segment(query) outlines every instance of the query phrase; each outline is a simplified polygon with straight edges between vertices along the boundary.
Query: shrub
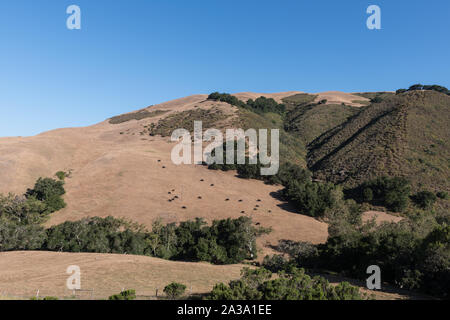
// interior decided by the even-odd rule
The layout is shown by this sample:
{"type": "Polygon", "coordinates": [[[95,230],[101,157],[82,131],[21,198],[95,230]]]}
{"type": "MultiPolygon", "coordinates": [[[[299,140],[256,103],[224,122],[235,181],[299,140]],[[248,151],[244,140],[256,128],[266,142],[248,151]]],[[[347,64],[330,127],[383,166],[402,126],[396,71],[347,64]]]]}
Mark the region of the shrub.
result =
{"type": "Polygon", "coordinates": [[[271,272],[263,268],[252,270],[244,268],[241,279],[236,281],[232,281],[227,285],[222,283],[215,286],[207,298],[211,300],[348,300],[352,299],[356,300],[364,298],[357,287],[353,287],[347,283],[342,283],[335,287],[329,284],[327,280],[319,276],[312,278],[305,274],[304,269],[299,269],[291,267],[278,273],[278,278],[271,280],[272,275],[271,272]]]}
{"type": "Polygon", "coordinates": [[[67,176],[67,173],[63,171],[58,171],[55,175],[59,180],[64,181],[67,176]]]}
{"type": "Polygon", "coordinates": [[[431,209],[437,199],[437,196],[433,193],[429,191],[422,191],[412,196],[412,199],[416,205],[423,209],[431,209]]]}
{"type": "Polygon", "coordinates": [[[33,189],[28,189],[26,195],[28,197],[33,197],[40,201],[44,202],[47,207],[47,213],[52,213],[61,209],[65,207],[66,205],[62,197],[65,193],[63,181],[57,181],[53,179],[49,178],[39,178],[36,183],[33,189]]]}
{"type": "Polygon", "coordinates": [[[448,192],[440,191],[436,193],[436,196],[441,199],[444,199],[445,200],[449,198],[448,192]]]}
{"type": "Polygon", "coordinates": [[[169,299],[174,300],[181,298],[184,294],[186,289],[186,285],[174,282],[165,287],[164,289],[164,293],[166,294],[169,299]]]}
{"type": "Polygon", "coordinates": [[[134,289],[130,289],[120,292],[119,294],[113,295],[108,298],[108,300],[135,300],[136,298],[136,293],[134,289]]]}

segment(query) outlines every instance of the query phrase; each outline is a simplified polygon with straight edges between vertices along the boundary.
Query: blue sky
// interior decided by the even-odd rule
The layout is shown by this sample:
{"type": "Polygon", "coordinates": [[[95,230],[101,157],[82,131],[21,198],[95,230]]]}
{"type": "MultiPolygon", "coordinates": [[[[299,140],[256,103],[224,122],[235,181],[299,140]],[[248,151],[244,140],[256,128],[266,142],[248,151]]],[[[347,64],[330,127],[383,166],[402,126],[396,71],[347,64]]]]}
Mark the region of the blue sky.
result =
{"type": "Polygon", "coordinates": [[[415,83],[436,84],[450,87],[450,2],[446,0],[414,1],[398,0],[392,1],[276,0],[127,0],[1,0],[0,6],[0,136],[32,135],[54,128],[94,124],[112,116],[183,96],[214,91],[233,92],[247,91],[268,92],[295,90],[314,92],[331,90],[358,91],[395,90],[415,83]],[[72,4],[79,5],[82,13],[82,30],[66,29],[66,8],[72,4]],[[382,30],[368,30],[366,8],[372,4],[380,6],[382,13],[382,30]]]}

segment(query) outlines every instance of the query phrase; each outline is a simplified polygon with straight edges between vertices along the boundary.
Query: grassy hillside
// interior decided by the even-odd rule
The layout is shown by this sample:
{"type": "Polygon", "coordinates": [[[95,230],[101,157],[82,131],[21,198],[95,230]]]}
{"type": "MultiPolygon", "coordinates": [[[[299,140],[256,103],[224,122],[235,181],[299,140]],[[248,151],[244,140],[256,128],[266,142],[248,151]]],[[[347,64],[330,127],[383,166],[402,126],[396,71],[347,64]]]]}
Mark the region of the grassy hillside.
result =
{"type": "Polygon", "coordinates": [[[299,106],[295,108],[286,115],[285,128],[299,137],[304,144],[307,145],[322,134],[346,121],[350,117],[356,114],[359,110],[359,108],[344,105],[330,104],[310,104],[303,106],[299,106]]]}
{"type": "Polygon", "coordinates": [[[444,190],[449,191],[449,160],[450,152],[448,144],[449,139],[450,97],[442,93],[431,91],[412,91],[396,95],[381,95],[381,102],[372,104],[344,123],[336,127],[317,138],[309,145],[308,164],[318,178],[353,186],[380,175],[399,176],[404,176],[410,179],[414,189],[425,188],[435,191],[444,190]]]}

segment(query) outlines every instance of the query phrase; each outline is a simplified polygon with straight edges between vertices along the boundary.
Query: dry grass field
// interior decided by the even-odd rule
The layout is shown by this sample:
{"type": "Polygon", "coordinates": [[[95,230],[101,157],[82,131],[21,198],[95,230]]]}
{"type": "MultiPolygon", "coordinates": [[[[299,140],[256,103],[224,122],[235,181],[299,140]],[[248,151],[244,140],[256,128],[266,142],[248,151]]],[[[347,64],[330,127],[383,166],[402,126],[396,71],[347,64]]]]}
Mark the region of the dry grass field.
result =
{"type": "MultiPolygon", "coordinates": [[[[269,245],[277,244],[280,239],[322,243],[328,238],[327,224],[307,216],[295,213],[288,205],[274,197],[281,187],[267,185],[260,181],[237,179],[235,173],[208,170],[200,165],[174,165],[169,157],[174,144],[169,139],[141,134],[144,128],[171,114],[197,108],[207,109],[218,108],[232,117],[237,108],[221,102],[207,101],[207,95],[195,95],[143,109],[149,111],[167,111],[141,120],[132,120],[117,124],[110,124],[108,120],[90,127],[58,129],[30,137],[0,138],[0,193],[14,192],[21,195],[40,177],[53,177],[56,172],[61,170],[71,172],[70,177],[66,178],[66,208],[52,215],[46,226],[93,216],[105,216],[123,217],[150,226],[155,219],[160,218],[165,222],[177,222],[201,217],[209,221],[216,219],[235,218],[243,215],[250,216],[263,227],[271,227],[273,231],[259,239],[260,257],[272,252],[269,245]],[[169,202],[175,195],[177,200],[169,202]]],[[[204,293],[211,289],[215,283],[239,278],[242,265],[218,266],[202,263],[175,262],[140,256],[78,253],[12,252],[0,254],[0,296],[24,298],[35,295],[38,289],[41,296],[67,297],[72,294],[65,289],[66,269],[69,265],[80,265],[82,272],[82,287],[88,289],[94,289],[95,298],[105,298],[125,288],[137,289],[138,295],[154,295],[156,287],[160,289],[172,281],[179,281],[192,288],[192,293],[204,293]]],[[[263,94],[278,101],[297,92],[263,94]]],[[[348,103],[354,96],[333,94],[333,99],[348,103]]],[[[235,95],[241,99],[258,98],[261,94],[243,93],[235,95]]],[[[386,296],[395,299],[403,296],[386,296]]]]}
{"type": "MultiPolygon", "coordinates": [[[[0,253],[0,296],[21,298],[34,297],[39,289],[39,296],[55,296],[61,298],[70,298],[74,293],[67,289],[66,282],[69,276],[66,272],[68,266],[77,265],[81,270],[81,282],[82,290],[93,290],[93,299],[104,299],[125,289],[135,289],[138,296],[154,297],[157,289],[159,289],[159,295],[163,295],[163,287],[172,282],[180,282],[187,286],[187,293],[199,294],[209,292],[217,282],[227,282],[240,277],[240,271],[244,265],[220,266],[202,263],[177,262],[142,256],[103,254],[74,253],[36,252],[12,252],[8,253],[0,253]]],[[[91,299],[91,293],[87,291],[76,293],[77,299],[91,299]]]]}
{"type": "MultiPolygon", "coordinates": [[[[110,295],[118,293],[123,289],[135,289],[139,299],[155,299],[156,288],[159,296],[163,296],[162,290],[168,284],[175,281],[185,284],[187,288],[187,293],[200,294],[209,292],[216,283],[222,282],[226,283],[231,280],[240,278],[240,271],[246,265],[231,265],[221,266],[204,263],[195,263],[171,261],[142,256],[103,254],[40,252],[9,252],[0,254],[0,299],[29,299],[37,295],[38,289],[40,297],[53,296],[63,299],[107,299],[110,295]],[[87,291],[76,292],[74,297],[72,291],[67,289],[66,282],[69,276],[66,272],[67,266],[78,265],[81,271],[81,283],[82,289],[87,291]]],[[[375,299],[390,300],[416,298],[416,296],[409,296],[406,292],[385,288],[385,292],[375,292],[375,299]]],[[[330,276],[326,276],[331,283],[353,280],[330,276]]],[[[351,283],[361,287],[362,291],[369,294],[374,293],[363,288],[364,284],[360,282],[351,283]]]]}

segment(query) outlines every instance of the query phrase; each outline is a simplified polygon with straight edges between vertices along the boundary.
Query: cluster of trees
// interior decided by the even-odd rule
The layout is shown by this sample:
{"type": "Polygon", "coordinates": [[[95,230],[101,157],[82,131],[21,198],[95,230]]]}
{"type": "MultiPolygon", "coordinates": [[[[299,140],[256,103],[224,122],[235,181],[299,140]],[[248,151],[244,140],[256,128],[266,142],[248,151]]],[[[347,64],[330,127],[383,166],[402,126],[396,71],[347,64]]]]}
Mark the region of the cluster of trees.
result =
{"type": "Polygon", "coordinates": [[[266,113],[271,112],[275,113],[282,114],[287,110],[284,104],[278,104],[274,99],[261,96],[255,100],[249,99],[246,103],[233,96],[229,94],[225,93],[213,92],[208,97],[209,100],[220,101],[228,103],[232,105],[250,110],[257,113],[266,113]]]}
{"type": "Polygon", "coordinates": [[[33,250],[41,248],[45,240],[46,236],[45,230],[41,225],[47,218],[49,214],[66,206],[61,196],[65,193],[62,181],[57,181],[47,178],[44,179],[40,178],[36,183],[33,189],[29,189],[25,195],[19,196],[11,194],[6,196],[0,195],[0,251],[21,250],[33,250]]]}
{"type": "Polygon", "coordinates": [[[410,199],[418,207],[424,210],[432,209],[438,197],[445,199],[445,193],[443,192],[434,193],[429,191],[420,191],[412,195],[410,182],[406,178],[400,177],[391,177],[383,176],[363,183],[356,188],[345,190],[346,197],[353,199],[359,202],[366,202],[375,205],[383,206],[392,211],[399,212],[404,212],[408,207],[410,199]]]}
{"type": "Polygon", "coordinates": [[[398,94],[399,94],[410,91],[423,90],[431,90],[443,93],[449,95],[450,95],[450,90],[449,90],[445,87],[437,85],[428,85],[417,84],[410,86],[409,89],[400,89],[395,92],[398,94]]]}
{"type": "Polygon", "coordinates": [[[242,107],[244,108],[246,106],[245,102],[242,101],[238,99],[238,98],[227,93],[223,93],[215,92],[213,93],[212,93],[208,96],[208,100],[220,101],[223,102],[233,105],[233,106],[242,107]]]}
{"type": "Polygon", "coordinates": [[[362,223],[360,219],[356,219],[351,215],[336,216],[335,220],[331,222],[329,229],[329,238],[325,244],[314,245],[309,243],[287,241],[281,242],[278,250],[292,257],[288,261],[282,256],[265,257],[263,265],[273,271],[281,270],[291,266],[303,267],[318,270],[331,270],[348,276],[362,279],[367,278],[366,268],[371,265],[378,265],[381,269],[383,281],[403,288],[420,291],[441,297],[447,298],[450,291],[450,231],[449,218],[438,220],[432,214],[410,213],[409,217],[398,223],[385,223],[377,226],[374,222],[362,223]]]}
{"type": "Polygon", "coordinates": [[[312,278],[305,273],[304,269],[298,269],[293,267],[278,273],[277,277],[273,279],[272,272],[264,268],[253,269],[243,268],[241,279],[232,281],[227,285],[222,283],[216,285],[207,297],[210,300],[359,300],[365,298],[359,291],[359,289],[345,282],[343,282],[336,286],[330,285],[328,281],[322,277],[317,276],[312,278]]]}
{"type": "Polygon", "coordinates": [[[28,189],[25,195],[26,199],[35,199],[41,202],[45,205],[45,211],[41,214],[47,215],[57,211],[64,208],[66,205],[62,197],[65,193],[64,185],[64,181],[60,180],[59,181],[49,178],[39,178],[36,182],[33,189],[28,189]]]}
{"type": "Polygon", "coordinates": [[[255,100],[249,99],[246,104],[247,108],[254,112],[259,113],[267,113],[271,112],[274,113],[283,114],[286,110],[286,108],[284,104],[278,104],[274,99],[261,96],[255,100]]]}
{"type": "Polygon", "coordinates": [[[407,208],[409,198],[411,191],[411,187],[409,181],[402,177],[391,177],[383,176],[363,183],[359,186],[350,190],[346,190],[347,196],[361,202],[365,202],[386,207],[387,208],[392,211],[401,212],[407,208]]]}
{"type": "Polygon", "coordinates": [[[245,217],[240,217],[237,219],[231,219],[217,220],[213,221],[211,226],[206,225],[203,219],[198,218],[193,221],[181,222],[177,227],[174,223],[163,226],[158,221],[154,223],[150,236],[152,255],[166,259],[189,261],[207,261],[216,264],[228,264],[239,263],[246,259],[255,259],[257,255],[256,238],[262,234],[270,232],[270,230],[253,226],[251,218],[245,217]]]}

